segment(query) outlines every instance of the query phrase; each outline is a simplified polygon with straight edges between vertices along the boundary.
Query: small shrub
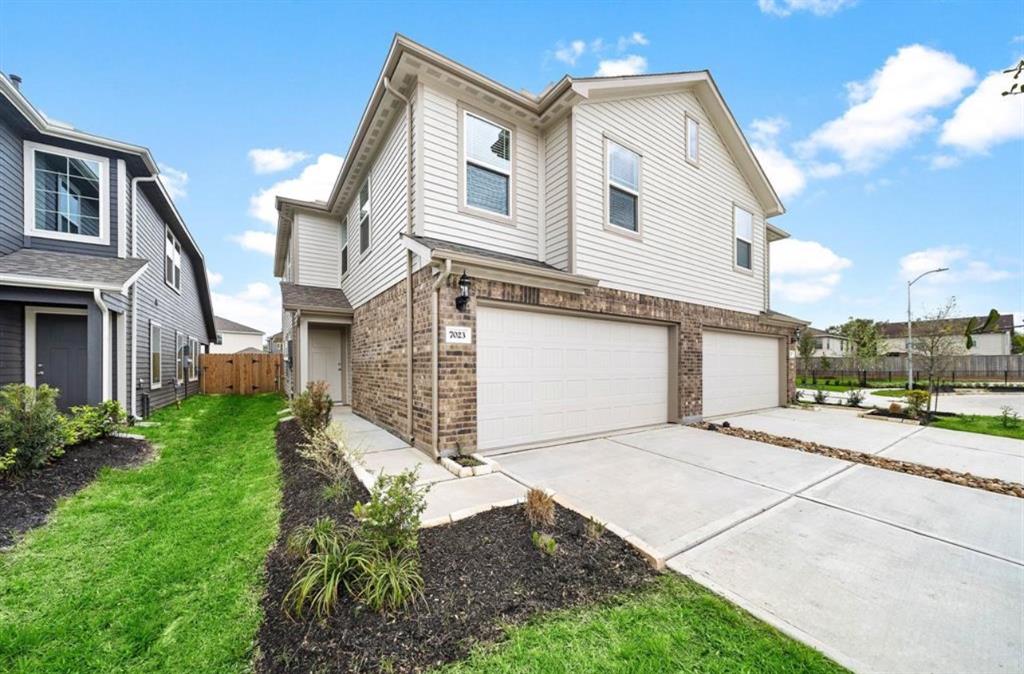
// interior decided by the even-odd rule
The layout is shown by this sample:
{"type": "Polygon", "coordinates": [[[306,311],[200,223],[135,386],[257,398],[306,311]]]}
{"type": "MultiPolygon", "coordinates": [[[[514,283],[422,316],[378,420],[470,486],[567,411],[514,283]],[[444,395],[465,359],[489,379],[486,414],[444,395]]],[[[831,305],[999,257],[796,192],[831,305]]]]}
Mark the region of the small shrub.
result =
{"type": "Polygon", "coordinates": [[[66,436],[65,440],[67,445],[73,445],[110,436],[126,421],[126,415],[123,409],[117,401],[110,400],[95,406],[80,406],[72,407],[67,421],[66,436]]]}
{"type": "Polygon", "coordinates": [[[588,539],[595,542],[599,540],[602,537],[606,530],[606,525],[593,517],[588,517],[585,527],[585,533],[588,539]]]}
{"type": "Polygon", "coordinates": [[[292,585],[283,600],[286,610],[300,617],[309,604],[318,618],[325,618],[332,613],[343,592],[354,595],[356,580],[361,569],[367,565],[373,550],[357,539],[347,539],[335,534],[319,541],[326,547],[307,556],[296,571],[292,585]]]}
{"type": "Polygon", "coordinates": [[[411,600],[422,595],[424,584],[417,555],[406,551],[378,550],[361,562],[359,574],[354,584],[356,598],[374,611],[391,611],[398,610],[411,600]]]}
{"type": "Polygon", "coordinates": [[[1002,406],[1001,409],[1000,422],[1003,428],[1011,429],[1019,427],[1020,422],[1019,415],[1011,406],[1002,406]]]}
{"type": "Polygon", "coordinates": [[[426,507],[425,497],[428,487],[417,485],[418,472],[417,468],[394,475],[381,474],[374,483],[368,503],[356,503],[353,512],[360,523],[360,537],[378,548],[393,551],[416,550],[418,543],[418,532],[421,516],[426,507]]]}
{"type": "Polygon", "coordinates": [[[929,401],[929,395],[927,391],[915,390],[908,390],[905,396],[907,403],[907,414],[912,418],[919,418],[928,405],[929,401]]]}
{"type": "Polygon", "coordinates": [[[819,404],[825,404],[827,397],[827,393],[822,389],[820,388],[815,391],[814,396],[814,401],[819,404]]]}
{"type": "Polygon", "coordinates": [[[524,505],[526,516],[533,527],[546,528],[553,526],[555,522],[555,505],[553,497],[541,489],[536,488],[532,488],[528,491],[524,505]]]}
{"type": "Polygon", "coordinates": [[[13,447],[7,450],[0,450],[0,474],[2,474],[10,469],[14,466],[16,460],[17,448],[13,447]]]}
{"type": "Polygon", "coordinates": [[[308,461],[313,470],[328,480],[324,495],[329,499],[341,500],[348,492],[353,465],[362,462],[362,452],[348,443],[346,435],[337,424],[330,423],[325,427],[317,428],[307,436],[307,441],[298,448],[299,455],[308,461]]]}
{"type": "Polygon", "coordinates": [[[296,528],[287,540],[286,547],[288,553],[298,557],[304,557],[328,550],[334,542],[338,540],[341,532],[333,519],[326,517],[320,517],[311,525],[304,525],[296,528]]]}
{"type": "Polygon", "coordinates": [[[305,391],[291,401],[291,409],[300,427],[307,436],[311,436],[317,431],[327,427],[331,421],[331,415],[333,403],[328,391],[328,383],[319,380],[309,382],[305,391]]]}
{"type": "Polygon", "coordinates": [[[65,421],[58,411],[56,405],[58,390],[44,384],[36,388],[23,384],[9,384],[0,389],[0,454],[11,470],[22,471],[42,466],[49,460],[63,454],[66,435],[65,421]]]}
{"type": "Polygon", "coordinates": [[[552,536],[536,531],[532,533],[531,539],[534,546],[543,553],[549,556],[553,556],[557,551],[557,543],[552,536]]]}
{"type": "Polygon", "coordinates": [[[847,402],[850,407],[859,407],[864,398],[864,393],[859,390],[855,389],[848,392],[847,402]]]}

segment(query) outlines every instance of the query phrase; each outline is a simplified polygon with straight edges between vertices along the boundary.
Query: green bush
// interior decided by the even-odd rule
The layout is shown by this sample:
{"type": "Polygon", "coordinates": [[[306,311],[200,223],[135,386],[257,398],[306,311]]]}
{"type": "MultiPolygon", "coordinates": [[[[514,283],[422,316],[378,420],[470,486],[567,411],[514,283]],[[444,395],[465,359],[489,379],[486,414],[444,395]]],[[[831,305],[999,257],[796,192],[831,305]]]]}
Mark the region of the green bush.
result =
{"type": "Polygon", "coordinates": [[[343,591],[350,595],[356,594],[355,580],[361,576],[361,571],[369,565],[374,550],[347,532],[334,532],[317,541],[318,551],[308,554],[296,571],[293,583],[283,600],[286,608],[296,615],[302,615],[307,605],[311,605],[317,617],[324,618],[332,613],[343,591]]]}
{"type": "Polygon", "coordinates": [[[23,384],[5,385],[0,391],[0,457],[9,470],[22,471],[43,466],[49,459],[62,455],[65,442],[65,421],[55,406],[59,391],[45,384],[36,388],[23,384]]]}
{"type": "Polygon", "coordinates": [[[918,418],[921,414],[928,407],[930,397],[928,391],[916,390],[907,391],[905,397],[907,404],[907,415],[913,418],[918,418]]]}
{"type": "Polygon", "coordinates": [[[1021,422],[1018,413],[1011,406],[1002,406],[1001,409],[1000,422],[1003,428],[1012,429],[1017,428],[1021,422]]]}
{"type": "Polygon", "coordinates": [[[355,597],[374,611],[394,611],[399,609],[412,599],[422,595],[424,583],[420,570],[419,558],[414,554],[407,551],[375,550],[363,563],[354,584],[356,588],[355,597]]]}
{"type": "Polygon", "coordinates": [[[533,545],[547,556],[553,556],[557,551],[557,544],[553,536],[536,531],[533,531],[531,538],[533,545]]]}
{"type": "Polygon", "coordinates": [[[291,410],[303,432],[309,437],[318,431],[325,429],[330,424],[333,402],[329,394],[327,382],[317,380],[309,382],[305,391],[291,401],[291,410]]]}
{"type": "Polygon", "coordinates": [[[95,406],[76,406],[71,408],[67,423],[65,441],[67,445],[73,445],[109,436],[115,432],[126,421],[126,415],[123,409],[117,401],[110,400],[95,406]]]}
{"type": "Polygon", "coordinates": [[[307,442],[299,446],[298,454],[309,462],[311,468],[329,481],[324,493],[328,500],[341,500],[348,494],[353,465],[361,463],[363,454],[356,446],[350,444],[344,431],[336,423],[329,423],[326,427],[315,429],[312,433],[307,435],[307,442]]]}
{"type": "Polygon", "coordinates": [[[393,551],[416,550],[418,543],[418,533],[421,516],[426,507],[425,497],[428,487],[415,485],[418,478],[418,468],[393,475],[381,474],[376,480],[367,503],[357,503],[352,511],[360,523],[360,536],[380,549],[393,551]]]}
{"type": "Polygon", "coordinates": [[[864,398],[864,393],[859,390],[855,389],[848,392],[847,399],[848,405],[852,407],[859,407],[864,398]]]}

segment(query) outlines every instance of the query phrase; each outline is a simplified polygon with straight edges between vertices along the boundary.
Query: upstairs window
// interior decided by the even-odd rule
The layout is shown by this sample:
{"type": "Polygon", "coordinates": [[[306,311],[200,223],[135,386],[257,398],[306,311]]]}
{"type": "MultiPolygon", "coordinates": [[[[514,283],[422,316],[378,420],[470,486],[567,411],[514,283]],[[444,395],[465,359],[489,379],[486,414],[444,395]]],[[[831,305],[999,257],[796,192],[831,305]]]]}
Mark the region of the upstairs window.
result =
{"type": "Polygon", "coordinates": [[[181,287],[181,245],[168,226],[165,230],[165,262],[164,267],[165,283],[179,292],[181,287]]]}
{"type": "Polygon", "coordinates": [[[109,161],[105,158],[27,142],[25,146],[27,169],[25,173],[25,235],[103,244],[109,243],[109,225],[107,221],[108,195],[107,175],[109,161]]]}
{"type": "Polygon", "coordinates": [[[162,329],[159,323],[151,321],[150,326],[150,388],[157,389],[162,386],[161,374],[162,370],[162,354],[161,349],[162,329]]]}
{"type": "Polygon", "coordinates": [[[348,254],[348,219],[346,215],[342,222],[341,229],[341,276],[344,277],[348,272],[349,265],[348,254]]]}
{"type": "Polygon", "coordinates": [[[463,147],[465,162],[465,206],[483,210],[502,216],[510,216],[510,187],[512,171],[511,152],[511,130],[507,128],[469,112],[464,112],[463,147]]]}
{"type": "Polygon", "coordinates": [[[753,214],[737,205],[734,209],[735,262],[737,267],[748,270],[752,269],[753,223],[753,214]]]}
{"type": "Polygon", "coordinates": [[[370,248],[370,193],[369,178],[364,182],[360,190],[358,200],[359,210],[360,254],[364,253],[370,248]]]}
{"type": "Polygon", "coordinates": [[[685,119],[686,143],[686,159],[691,163],[695,164],[699,163],[700,153],[700,125],[699,121],[687,115],[685,119]]]}
{"type": "Polygon", "coordinates": [[[608,224],[633,232],[639,232],[640,155],[610,140],[607,143],[607,155],[606,159],[608,191],[608,224]]]}

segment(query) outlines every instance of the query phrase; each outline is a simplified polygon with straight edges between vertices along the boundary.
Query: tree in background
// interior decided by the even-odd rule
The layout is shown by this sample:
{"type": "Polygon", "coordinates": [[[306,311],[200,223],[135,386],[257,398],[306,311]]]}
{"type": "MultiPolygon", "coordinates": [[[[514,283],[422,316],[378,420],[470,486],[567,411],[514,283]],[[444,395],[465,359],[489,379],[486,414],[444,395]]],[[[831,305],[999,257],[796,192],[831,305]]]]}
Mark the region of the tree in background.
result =
{"type": "MultiPolygon", "coordinates": [[[[814,337],[806,327],[800,331],[800,333],[797,345],[798,354],[803,371],[804,378],[812,369],[812,364],[813,354],[816,346],[814,337]]],[[[816,374],[812,373],[813,383],[816,384],[816,374]]]]}
{"type": "Polygon", "coordinates": [[[881,357],[881,335],[876,322],[870,319],[850,317],[847,322],[838,327],[838,333],[846,337],[850,344],[850,349],[846,359],[851,369],[857,372],[862,386],[867,386],[866,369],[872,366],[881,357]]]}
{"type": "Polygon", "coordinates": [[[1024,354],[1024,332],[1015,332],[1012,337],[1012,353],[1017,354],[1024,354]]]}
{"type": "Polygon", "coordinates": [[[956,297],[951,297],[940,307],[933,312],[925,315],[918,321],[938,327],[928,330],[929,334],[914,334],[911,345],[914,353],[915,367],[927,378],[929,399],[927,410],[932,411],[937,410],[939,388],[950,371],[955,357],[966,353],[966,347],[962,330],[947,320],[956,317],[956,297]]]}

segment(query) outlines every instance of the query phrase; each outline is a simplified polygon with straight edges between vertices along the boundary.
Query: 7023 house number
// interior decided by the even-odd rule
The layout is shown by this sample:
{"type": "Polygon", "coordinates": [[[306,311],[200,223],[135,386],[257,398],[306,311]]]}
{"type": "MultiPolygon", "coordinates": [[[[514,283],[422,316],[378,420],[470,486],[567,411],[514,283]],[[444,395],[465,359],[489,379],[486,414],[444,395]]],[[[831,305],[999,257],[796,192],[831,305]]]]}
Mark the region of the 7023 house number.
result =
{"type": "Polygon", "coordinates": [[[460,327],[446,326],[446,335],[445,339],[446,343],[463,344],[468,344],[472,343],[472,329],[467,327],[460,327]]]}

